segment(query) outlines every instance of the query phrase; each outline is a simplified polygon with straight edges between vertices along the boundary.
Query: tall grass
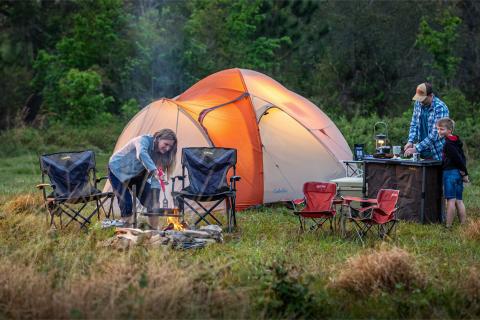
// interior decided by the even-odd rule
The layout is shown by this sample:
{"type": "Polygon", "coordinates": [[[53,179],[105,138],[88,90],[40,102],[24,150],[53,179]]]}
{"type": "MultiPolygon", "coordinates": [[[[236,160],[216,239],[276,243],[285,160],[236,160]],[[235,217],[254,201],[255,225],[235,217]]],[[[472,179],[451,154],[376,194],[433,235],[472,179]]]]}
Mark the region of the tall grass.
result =
{"type": "Polygon", "coordinates": [[[358,294],[360,296],[365,296],[379,294],[382,292],[391,292],[399,288],[409,290],[425,287],[426,282],[425,277],[419,269],[414,257],[406,251],[397,247],[391,248],[382,247],[378,249],[359,254],[347,260],[341,271],[337,277],[332,280],[331,287],[358,294]]]}
{"type": "Polygon", "coordinates": [[[29,153],[40,154],[61,151],[73,151],[85,149],[92,149],[98,151],[112,152],[117,139],[126,123],[123,119],[114,117],[109,123],[100,123],[96,122],[86,126],[80,127],[69,126],[61,123],[52,123],[45,127],[38,128],[22,126],[22,125],[0,133],[0,156],[4,156],[8,157],[21,155],[29,153]]]}
{"type": "Polygon", "coordinates": [[[470,220],[464,229],[463,232],[464,237],[471,240],[475,240],[480,242],[480,219],[471,219],[470,220]]]}
{"type": "Polygon", "coordinates": [[[32,210],[31,195],[13,197],[0,210],[4,216],[0,221],[0,315],[10,318],[270,318],[339,317],[343,318],[384,317],[424,317],[434,314],[443,317],[455,317],[459,314],[469,317],[478,317],[478,283],[473,280],[479,272],[470,270],[471,265],[478,263],[478,245],[461,243],[463,228],[458,228],[448,234],[442,234],[439,227],[400,223],[396,245],[373,243],[373,247],[366,248],[357,243],[324,233],[299,234],[296,218],[288,211],[280,208],[245,212],[239,214],[240,231],[227,237],[225,244],[216,244],[199,251],[174,251],[164,248],[135,247],[124,252],[98,246],[112,235],[111,231],[92,228],[86,234],[73,227],[51,233],[45,222],[43,210],[32,210]],[[452,303],[444,304],[447,295],[452,303]]]}
{"type": "MultiPolygon", "coordinates": [[[[293,214],[285,208],[263,208],[241,212],[238,216],[239,231],[225,237],[225,243],[213,245],[199,251],[174,251],[162,247],[150,248],[139,246],[122,252],[98,246],[112,235],[111,231],[93,227],[86,234],[74,226],[55,232],[49,232],[39,191],[34,187],[40,180],[37,153],[85,147],[98,149],[97,167],[104,168],[116,136],[106,128],[96,128],[90,133],[59,127],[57,133],[70,134],[71,142],[47,133],[34,132],[29,140],[22,138],[31,129],[18,129],[18,137],[0,143],[5,145],[0,163],[0,318],[223,318],[383,318],[480,318],[480,310],[478,277],[479,255],[480,188],[475,181],[464,193],[470,224],[446,232],[442,226],[400,222],[396,240],[387,246],[374,241],[367,242],[366,246],[335,235],[320,233],[299,234],[298,222],[293,214]],[[106,136],[95,140],[101,134],[106,136]]],[[[478,164],[473,163],[472,177],[479,176],[478,164]]]]}

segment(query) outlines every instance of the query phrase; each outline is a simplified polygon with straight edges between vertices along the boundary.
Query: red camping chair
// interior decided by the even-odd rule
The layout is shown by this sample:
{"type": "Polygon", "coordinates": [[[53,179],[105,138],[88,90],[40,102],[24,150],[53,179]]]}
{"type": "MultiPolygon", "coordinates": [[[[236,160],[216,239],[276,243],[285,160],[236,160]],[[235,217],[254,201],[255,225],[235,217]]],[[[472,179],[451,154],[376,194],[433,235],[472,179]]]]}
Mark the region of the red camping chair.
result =
{"type": "Polygon", "coordinates": [[[350,207],[350,219],[354,224],[357,236],[362,241],[369,231],[373,233],[376,228],[378,236],[382,239],[389,235],[396,225],[395,213],[398,208],[396,206],[399,195],[399,190],[385,189],[380,189],[377,195],[377,199],[365,199],[354,197],[343,196],[344,204],[350,207]],[[350,206],[351,201],[352,202],[368,203],[372,205],[363,208],[357,209],[350,206]]]}
{"type": "Polygon", "coordinates": [[[336,189],[337,187],[335,183],[317,182],[306,182],[303,187],[303,194],[304,192],[306,206],[302,211],[293,211],[299,218],[301,231],[307,230],[307,220],[309,223],[308,230],[312,231],[321,228],[326,221],[330,221],[330,229],[333,230],[332,219],[336,214],[334,199],[336,195],[336,189]]]}

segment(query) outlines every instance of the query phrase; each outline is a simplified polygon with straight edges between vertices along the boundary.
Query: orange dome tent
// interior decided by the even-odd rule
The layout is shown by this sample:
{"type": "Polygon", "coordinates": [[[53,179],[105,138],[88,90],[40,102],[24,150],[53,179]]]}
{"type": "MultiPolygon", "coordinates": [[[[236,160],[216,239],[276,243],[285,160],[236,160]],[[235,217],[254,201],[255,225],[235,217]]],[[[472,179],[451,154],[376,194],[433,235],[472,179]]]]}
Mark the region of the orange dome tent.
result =
{"type": "MultiPolygon", "coordinates": [[[[352,158],[352,154],[343,136],[335,125],[321,110],[308,100],[295,93],[290,91],[271,78],[255,71],[242,69],[228,69],[209,76],[202,80],[174,99],[161,99],[152,103],[138,113],[128,124],[120,136],[115,147],[116,152],[131,139],[142,134],[151,134],[162,128],[170,128],[177,133],[179,144],[177,148],[209,146],[234,148],[238,149],[237,174],[243,178],[238,184],[237,201],[237,208],[241,209],[258,204],[290,200],[301,197],[303,183],[307,181],[323,181],[344,176],[344,167],[340,160],[352,158]]],[[[180,157],[182,152],[178,152],[176,173],[181,174],[180,157]]]]}

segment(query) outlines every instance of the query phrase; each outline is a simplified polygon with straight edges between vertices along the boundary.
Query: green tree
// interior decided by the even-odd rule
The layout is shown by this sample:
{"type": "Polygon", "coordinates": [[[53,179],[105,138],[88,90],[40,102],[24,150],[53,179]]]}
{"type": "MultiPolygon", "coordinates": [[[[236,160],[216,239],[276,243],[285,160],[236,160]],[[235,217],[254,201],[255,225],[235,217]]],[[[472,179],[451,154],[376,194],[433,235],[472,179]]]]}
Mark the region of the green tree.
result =
{"type": "Polygon", "coordinates": [[[429,24],[426,17],[423,17],[420,23],[419,30],[417,37],[417,44],[426,50],[432,55],[433,59],[432,67],[440,71],[441,75],[445,80],[446,83],[449,83],[455,75],[459,63],[461,59],[456,55],[456,43],[459,36],[458,30],[462,21],[459,17],[455,16],[449,11],[445,11],[440,17],[434,20],[438,24],[438,28],[429,24]]]}
{"type": "Polygon", "coordinates": [[[2,79],[2,89],[0,93],[0,129],[13,125],[20,111],[29,119],[33,119],[38,111],[38,104],[25,106],[28,99],[36,95],[30,83],[34,75],[33,63],[39,51],[55,44],[61,36],[62,32],[69,26],[68,17],[74,5],[72,1],[63,1],[59,2],[24,0],[26,1],[4,0],[0,2],[0,79],[2,79]]]}
{"type": "MultiPolygon", "coordinates": [[[[109,101],[116,99],[116,104],[108,104],[113,107],[109,110],[117,113],[121,101],[129,97],[123,97],[122,76],[126,58],[131,52],[131,46],[126,36],[129,16],[125,11],[123,2],[119,0],[79,0],[75,2],[77,7],[72,17],[72,26],[56,44],[54,50],[40,50],[34,63],[34,68],[36,72],[33,82],[36,89],[41,92],[44,98],[44,109],[60,117],[71,112],[69,108],[73,108],[75,103],[71,98],[67,101],[62,94],[61,86],[63,81],[72,77],[72,70],[94,72],[100,77],[101,91],[109,101]]],[[[90,98],[94,100],[98,98],[96,93],[90,98]]],[[[84,101],[78,101],[78,105],[85,105],[84,101]]]]}
{"type": "Polygon", "coordinates": [[[244,0],[235,1],[221,0],[208,1],[202,0],[193,0],[191,4],[191,16],[185,27],[186,42],[184,56],[185,68],[192,82],[219,70],[228,68],[237,67],[253,69],[261,71],[268,72],[278,65],[279,61],[276,57],[276,52],[282,45],[291,42],[287,36],[268,37],[257,33],[259,26],[266,20],[266,14],[261,12],[261,0],[252,1],[244,0]]]}
{"type": "Polygon", "coordinates": [[[99,74],[92,70],[82,71],[74,68],[69,70],[65,76],[59,82],[58,91],[65,107],[65,113],[59,116],[63,118],[65,116],[68,122],[74,124],[88,124],[91,120],[108,117],[107,110],[109,104],[114,101],[112,97],[105,97],[101,90],[101,78],[99,74]]]}

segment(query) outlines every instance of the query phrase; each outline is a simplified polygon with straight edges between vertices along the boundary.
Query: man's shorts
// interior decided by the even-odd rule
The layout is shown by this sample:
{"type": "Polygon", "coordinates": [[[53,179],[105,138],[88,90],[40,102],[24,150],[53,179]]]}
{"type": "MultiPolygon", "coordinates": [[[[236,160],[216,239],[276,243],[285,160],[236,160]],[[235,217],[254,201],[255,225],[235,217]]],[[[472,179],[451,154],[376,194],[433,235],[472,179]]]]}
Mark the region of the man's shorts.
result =
{"type": "Polygon", "coordinates": [[[444,195],[445,199],[453,199],[462,200],[463,186],[463,182],[462,177],[458,169],[452,169],[448,170],[443,170],[443,177],[444,195]]]}

